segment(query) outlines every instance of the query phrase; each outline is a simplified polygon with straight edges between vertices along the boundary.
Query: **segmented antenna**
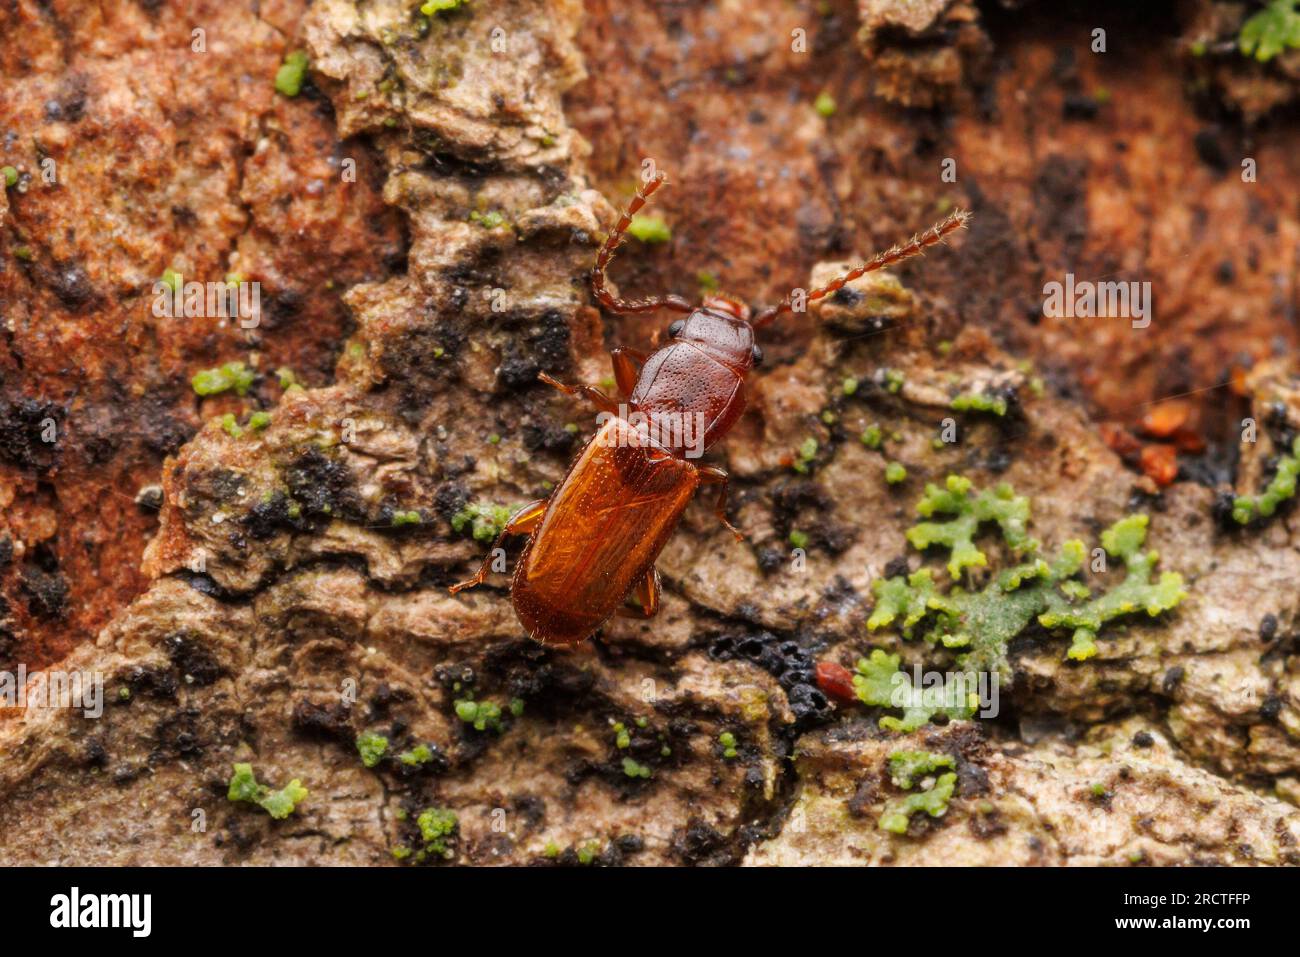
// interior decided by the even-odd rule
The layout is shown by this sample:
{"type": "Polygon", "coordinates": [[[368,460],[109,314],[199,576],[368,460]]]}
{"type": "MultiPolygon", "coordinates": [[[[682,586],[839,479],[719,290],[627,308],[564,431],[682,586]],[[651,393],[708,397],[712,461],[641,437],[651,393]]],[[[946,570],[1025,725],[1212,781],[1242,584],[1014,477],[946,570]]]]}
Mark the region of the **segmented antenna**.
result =
{"type": "Polygon", "coordinates": [[[666,182],[666,176],[661,172],[639,190],[600,249],[591,277],[591,290],[604,309],[617,314],[632,314],[648,312],[663,308],[683,313],[691,313],[695,307],[681,297],[671,295],[667,296],[634,300],[625,300],[614,296],[606,287],[606,269],[620,246],[633,218],[657,189],[666,182]]]}
{"type": "MultiPolygon", "coordinates": [[[[950,233],[965,226],[972,215],[965,210],[957,209],[947,217],[927,230],[912,237],[909,241],[894,246],[841,276],[824,286],[812,290],[807,293],[805,304],[818,300],[837,291],[845,285],[867,273],[884,268],[923,252],[926,248],[938,244],[950,233]]],[[[783,313],[792,311],[793,292],[775,306],[770,306],[759,313],[751,323],[756,329],[765,326],[783,313]]]]}

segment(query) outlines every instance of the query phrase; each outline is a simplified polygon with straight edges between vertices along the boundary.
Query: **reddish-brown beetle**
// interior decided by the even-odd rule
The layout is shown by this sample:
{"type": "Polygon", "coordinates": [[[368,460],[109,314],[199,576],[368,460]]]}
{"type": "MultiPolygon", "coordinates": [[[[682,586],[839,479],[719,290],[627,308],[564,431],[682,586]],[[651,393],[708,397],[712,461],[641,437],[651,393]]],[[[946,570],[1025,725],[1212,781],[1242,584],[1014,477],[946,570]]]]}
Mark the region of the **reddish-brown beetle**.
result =
{"type": "MultiPolygon", "coordinates": [[[[721,469],[688,461],[724,437],[745,409],[744,379],[761,357],[753,332],[793,308],[791,295],[751,319],[747,305],[727,297],[709,296],[698,307],[677,296],[628,301],[613,296],[606,288],[606,270],[633,218],[665,179],[661,173],[638,192],[599,251],[592,277],[592,291],[602,306],[616,314],[634,314],[666,309],[688,315],[669,326],[670,342],[649,355],[621,347],[611,352],[616,382],[627,403],[623,406],[593,386],[567,386],[542,373],[540,379],[570,395],[582,395],[600,411],[604,421],[549,499],[532,502],[511,515],[492,552],[510,535],[530,535],[512,578],[511,593],[518,618],[533,639],[552,644],[575,644],[589,637],[615,612],[649,618],[658,611],[660,585],[654,563],[700,484],[720,485],[716,508],[720,521],[740,538],[725,516],[727,476],[721,469]],[[624,604],[634,591],[640,608],[624,604]],[[694,417],[701,427],[692,431],[688,417],[694,417]]],[[[937,225],[803,296],[804,304],[823,298],[862,275],[915,255],[965,224],[969,215],[959,209],[937,225]]],[[[474,577],[451,588],[452,593],[483,583],[492,566],[491,553],[474,577]]]]}

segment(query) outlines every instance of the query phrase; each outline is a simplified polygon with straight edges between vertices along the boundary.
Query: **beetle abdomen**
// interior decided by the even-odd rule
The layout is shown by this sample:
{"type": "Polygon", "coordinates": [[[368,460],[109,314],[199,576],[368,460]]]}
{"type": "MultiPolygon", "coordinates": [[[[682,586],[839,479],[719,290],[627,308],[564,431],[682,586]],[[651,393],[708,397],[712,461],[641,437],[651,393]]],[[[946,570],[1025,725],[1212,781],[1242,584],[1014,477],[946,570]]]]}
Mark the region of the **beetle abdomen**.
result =
{"type": "Polygon", "coordinates": [[[618,609],[634,586],[649,572],[699,483],[698,474],[693,464],[674,457],[620,418],[612,418],[591,438],[548,503],[546,513],[520,559],[512,585],[512,597],[518,617],[531,636],[545,643],[572,644],[586,639],[618,609]]]}

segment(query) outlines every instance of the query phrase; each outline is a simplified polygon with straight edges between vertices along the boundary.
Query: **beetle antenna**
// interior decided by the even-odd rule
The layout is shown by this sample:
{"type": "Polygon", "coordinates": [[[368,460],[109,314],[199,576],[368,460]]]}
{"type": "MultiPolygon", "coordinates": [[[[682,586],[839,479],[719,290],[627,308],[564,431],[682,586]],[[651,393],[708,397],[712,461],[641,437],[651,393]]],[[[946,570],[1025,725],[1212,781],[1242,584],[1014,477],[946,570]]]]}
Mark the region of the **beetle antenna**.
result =
{"type": "MultiPolygon", "coordinates": [[[[822,287],[809,291],[806,296],[805,303],[810,303],[834,293],[847,284],[867,273],[884,268],[923,252],[926,248],[938,244],[950,233],[967,225],[971,214],[965,210],[957,209],[943,220],[921,233],[915,235],[908,241],[894,246],[822,287]]],[[[793,292],[775,306],[771,306],[759,313],[752,323],[753,327],[759,328],[767,325],[783,313],[793,311],[793,292]]]]}
{"type": "Polygon", "coordinates": [[[606,269],[624,240],[625,234],[637,212],[645,205],[651,195],[666,182],[666,175],[660,171],[654,178],[639,189],[600,249],[591,277],[591,289],[596,298],[606,310],[618,314],[632,314],[648,312],[664,308],[683,313],[691,313],[695,308],[683,298],[673,295],[635,300],[627,300],[616,297],[606,288],[606,269]]]}

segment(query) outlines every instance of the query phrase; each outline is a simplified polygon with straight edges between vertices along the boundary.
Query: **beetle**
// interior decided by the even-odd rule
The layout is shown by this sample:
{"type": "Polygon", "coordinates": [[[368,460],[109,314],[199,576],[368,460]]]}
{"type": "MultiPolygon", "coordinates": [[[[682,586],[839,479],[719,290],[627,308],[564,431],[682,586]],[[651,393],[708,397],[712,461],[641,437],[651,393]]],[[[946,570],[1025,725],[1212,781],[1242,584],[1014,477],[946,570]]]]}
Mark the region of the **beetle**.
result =
{"type": "MultiPolygon", "coordinates": [[[[516,615],[531,637],[546,644],[573,645],[593,635],[614,613],[650,619],[659,611],[660,584],[655,562],[699,486],[719,486],[715,509],[718,519],[741,540],[743,536],[726,518],[728,474],[714,466],[698,466],[691,460],[726,436],[745,408],[744,379],[763,357],[753,333],[795,307],[794,293],[752,317],[748,305],[728,296],[709,295],[698,306],[673,295],[627,301],[609,292],[605,273],[636,213],[666,180],[662,172],[640,188],[599,251],[591,276],[592,295],[609,312],[626,316],[666,310],[685,315],[668,326],[669,342],[650,354],[622,347],[611,351],[616,384],[627,402],[623,405],[592,385],[566,385],[541,372],[538,378],[566,394],[585,398],[600,412],[598,432],[585,445],[549,498],[527,504],[511,515],[476,575],[451,587],[451,594],[483,583],[492,567],[492,557],[507,536],[529,536],[512,578],[511,593],[516,615]],[[700,426],[690,443],[685,425],[693,419],[700,426]],[[663,424],[683,423],[683,428],[660,428],[663,424]],[[634,595],[639,608],[625,603],[634,595]]],[[[828,296],[858,277],[920,253],[967,223],[968,213],[958,209],[941,222],[802,296],[802,305],[828,296]]]]}

